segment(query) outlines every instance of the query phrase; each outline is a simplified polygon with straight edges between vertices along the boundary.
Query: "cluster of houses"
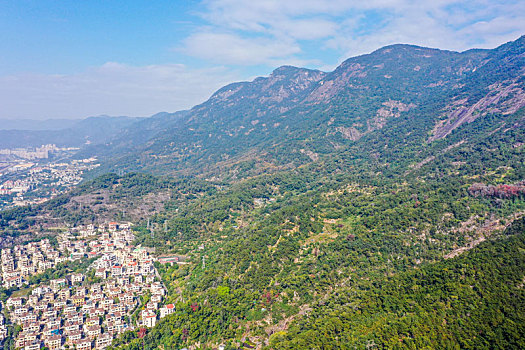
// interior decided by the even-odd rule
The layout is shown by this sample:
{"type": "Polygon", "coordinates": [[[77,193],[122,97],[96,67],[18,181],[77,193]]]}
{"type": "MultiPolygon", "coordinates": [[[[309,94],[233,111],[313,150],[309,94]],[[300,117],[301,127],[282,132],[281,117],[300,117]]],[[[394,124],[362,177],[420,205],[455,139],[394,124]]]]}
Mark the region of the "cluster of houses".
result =
{"type": "Polygon", "coordinates": [[[48,269],[54,268],[59,263],[71,260],[62,253],[61,253],[53,247],[48,239],[44,239],[38,242],[31,242],[24,245],[18,245],[13,248],[3,248],[0,255],[1,257],[2,283],[5,288],[17,287],[20,288],[26,282],[28,277],[37,274],[41,273],[48,269]]]}
{"type": "Polygon", "coordinates": [[[1,184],[0,185],[0,194],[5,195],[9,195],[15,193],[22,193],[26,192],[31,188],[31,184],[27,181],[23,180],[8,180],[1,184]]]}
{"type": "MultiPolygon", "coordinates": [[[[36,286],[31,286],[31,292],[23,297],[10,297],[3,306],[8,310],[10,324],[19,324],[23,328],[16,338],[16,347],[23,349],[39,349],[44,346],[50,349],[74,348],[79,349],[103,349],[111,345],[112,340],[122,332],[140,327],[154,327],[158,319],[174,313],[174,304],[160,306],[165,296],[166,291],[154,266],[150,249],[133,246],[134,236],[127,224],[110,223],[109,225],[97,228],[93,226],[77,228],[58,236],[58,250],[55,250],[47,240],[16,247],[11,251],[6,250],[6,256],[14,257],[14,267],[10,270],[17,269],[23,256],[30,256],[29,261],[34,264],[34,255],[44,255],[43,262],[52,261],[56,264],[56,258],[78,259],[96,258],[86,272],[73,274],[36,286]],[[146,305],[142,305],[140,297],[147,292],[150,296],[146,305]]],[[[5,327],[0,324],[0,337],[5,327]]]]}

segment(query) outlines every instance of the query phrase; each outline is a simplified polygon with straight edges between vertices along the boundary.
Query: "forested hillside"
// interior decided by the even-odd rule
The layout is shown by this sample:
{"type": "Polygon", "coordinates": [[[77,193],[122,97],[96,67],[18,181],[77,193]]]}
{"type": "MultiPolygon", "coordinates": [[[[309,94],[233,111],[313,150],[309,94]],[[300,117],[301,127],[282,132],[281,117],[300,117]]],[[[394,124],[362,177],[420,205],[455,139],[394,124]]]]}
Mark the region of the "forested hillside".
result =
{"type": "Polygon", "coordinates": [[[269,77],[226,86],[201,105],[191,110],[183,123],[149,142],[140,152],[140,158],[121,165],[163,173],[204,177],[215,189],[166,204],[166,210],[151,218],[161,228],[166,221],[168,230],[144,231],[140,243],[156,246],[162,252],[186,254],[193,264],[159,269],[177,310],[139,340],[136,333],[125,335],[116,345],[128,343],[130,348],[182,347],[194,344],[212,348],[222,343],[232,348],[266,347],[275,349],[318,348],[519,348],[523,346],[523,267],[524,161],[524,37],[493,50],[475,50],[459,53],[402,45],[390,46],[369,54],[347,60],[331,74],[282,66],[269,77]]]}
{"type": "Polygon", "coordinates": [[[185,256],[185,265],[156,265],[168,293],[166,302],[175,304],[175,313],[161,320],[153,329],[127,332],[112,344],[114,348],[137,349],[217,348],[314,349],[466,348],[471,349],[517,349],[525,347],[524,253],[525,175],[525,36],[492,50],[471,50],[459,53],[406,45],[392,45],[366,55],[348,59],[331,73],[285,66],[275,70],[269,77],[229,85],[216,92],[209,100],[165,123],[165,115],[130,126],[124,135],[101,147],[90,149],[105,161],[98,171],[115,171],[87,182],[69,194],[39,206],[0,213],[0,227],[11,236],[36,231],[47,221],[74,224],[93,222],[103,215],[134,221],[138,244],[156,247],[156,253],[185,256]]]}
{"type": "MultiPolygon", "coordinates": [[[[403,159],[423,160],[430,154],[435,153],[437,145],[450,146],[454,144],[446,136],[452,135],[465,125],[483,118],[493,118],[490,124],[502,126],[496,133],[502,134],[510,127],[516,128],[523,125],[521,120],[516,124],[508,124],[506,119],[525,105],[523,78],[525,36],[492,50],[471,50],[461,53],[404,45],[394,45],[380,49],[370,54],[348,59],[332,72],[328,73],[286,66],[277,69],[268,77],[258,78],[251,82],[235,83],[218,90],[209,100],[191,109],[175,123],[164,125],[160,132],[136,143],[132,152],[125,155],[111,154],[111,146],[106,151],[110,158],[104,171],[121,169],[150,171],[156,173],[198,175],[228,180],[289,169],[339,153],[351,153],[366,160],[398,165],[403,159]]],[[[128,141],[134,138],[126,135],[128,141]]]]}
{"type": "MultiPolygon", "coordinates": [[[[325,283],[322,288],[313,275],[314,267],[298,281],[291,283],[290,279],[278,287],[262,289],[264,293],[249,293],[236,279],[226,278],[209,287],[205,299],[194,298],[191,302],[178,304],[176,314],[166,319],[140,339],[133,333],[126,334],[121,341],[130,342],[129,349],[155,349],[160,345],[176,348],[192,342],[252,335],[251,341],[244,338],[244,347],[249,348],[261,338],[269,340],[268,348],[281,349],[402,348],[452,348],[483,349],[487,348],[518,349],[524,346],[525,328],[523,274],[525,267],[525,220],[520,219],[510,226],[498,240],[482,244],[464,255],[433,264],[426,264],[394,274],[366,269],[349,278],[334,276],[334,281],[329,281],[330,268],[324,272],[325,283]],[[301,298],[306,303],[299,306],[301,298]],[[236,328],[238,324],[249,326],[236,328]]],[[[339,261],[320,256],[317,264],[331,264],[337,276],[340,272],[339,261]]],[[[176,270],[163,272],[179,277],[186,272],[176,270]]],[[[356,250],[345,246],[346,251],[356,250]]],[[[235,341],[228,344],[233,349],[235,341]]],[[[338,260],[345,260],[341,255],[338,260]]]]}

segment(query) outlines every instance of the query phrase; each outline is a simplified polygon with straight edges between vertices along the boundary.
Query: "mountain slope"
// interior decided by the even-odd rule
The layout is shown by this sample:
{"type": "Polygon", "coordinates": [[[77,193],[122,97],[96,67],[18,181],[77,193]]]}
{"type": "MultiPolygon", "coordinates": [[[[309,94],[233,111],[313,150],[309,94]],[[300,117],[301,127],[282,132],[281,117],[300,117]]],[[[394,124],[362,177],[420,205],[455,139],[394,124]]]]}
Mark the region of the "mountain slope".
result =
{"type": "MultiPolygon", "coordinates": [[[[311,81],[294,103],[287,105],[287,99],[269,101],[253,95],[253,90],[270,97],[270,92],[261,90],[263,80],[229,86],[189,112],[184,121],[140,150],[140,160],[132,166],[159,173],[192,174],[216,181],[217,190],[177,204],[151,219],[159,225],[167,222],[168,232],[154,230],[154,235],[141,235],[137,241],[166,253],[184,252],[192,263],[182,268],[159,268],[177,311],[140,339],[129,333],[116,344],[129,343],[123,348],[137,349],[141,346],[183,347],[197,344],[212,347],[222,343],[230,348],[251,347],[274,349],[371,347],[396,348],[444,347],[487,348],[503,343],[507,348],[521,348],[523,327],[513,327],[525,319],[522,303],[522,245],[525,204],[521,183],[525,178],[525,110],[522,106],[524,39],[491,50],[474,50],[458,53],[397,44],[345,61],[340,67],[311,81]],[[500,238],[505,230],[519,236],[494,242],[481,243],[500,238]]],[[[292,68],[278,69],[277,76],[292,68]]]]}
{"type": "Polygon", "coordinates": [[[507,234],[516,235],[480,246],[464,256],[404,273],[379,285],[371,285],[361,290],[347,291],[329,298],[324,306],[312,312],[304,322],[295,325],[288,333],[283,332],[272,335],[271,348],[278,349],[343,348],[353,346],[364,348],[368,345],[381,348],[471,348],[480,349],[497,347],[518,349],[525,346],[525,295],[522,272],[525,267],[525,256],[522,251],[525,247],[525,221],[523,219],[507,230],[507,234]],[[336,319],[332,311],[337,309],[340,314],[336,319]]]}
{"type": "MultiPolygon", "coordinates": [[[[147,118],[142,118],[136,122],[124,125],[115,133],[109,137],[105,138],[103,142],[87,147],[79,152],[76,157],[88,157],[92,156],[105,157],[113,157],[120,156],[131,153],[144,145],[159,134],[166,132],[171,127],[178,124],[181,119],[187,115],[187,111],[181,111],[173,113],[161,112],[147,118]]],[[[104,172],[107,169],[101,168],[98,173],[104,172]]]]}
{"type": "Polygon", "coordinates": [[[159,274],[169,293],[163,303],[173,303],[175,312],[144,333],[127,332],[112,345],[126,349],[201,347],[279,349],[284,348],[495,348],[519,348],[523,346],[523,217],[525,213],[525,110],[522,106],[524,42],[523,38],[492,50],[471,50],[460,53],[397,44],[346,61],[333,72],[327,73],[281,66],[270,77],[226,86],[201,105],[175,116],[164,115],[131,125],[124,135],[98,148],[107,160],[101,169],[137,169],[168,176],[162,178],[137,174],[107,175],[39,207],[0,214],[0,227],[12,235],[35,230],[43,217],[51,222],[90,223],[96,214],[116,213],[114,204],[124,202],[127,208],[117,218],[136,219],[137,244],[154,247],[157,254],[184,255],[186,264],[157,266],[159,274]],[[80,205],[103,194],[105,203],[87,211],[80,205]],[[155,206],[146,220],[148,207],[131,217],[144,200],[155,206]]]}
{"type": "Polygon", "coordinates": [[[460,53],[407,45],[393,45],[378,50],[370,54],[348,59],[332,72],[326,73],[286,66],[277,69],[267,78],[258,78],[251,82],[235,83],[218,90],[209,100],[193,108],[175,125],[170,126],[147,142],[139,145],[135,155],[108,164],[108,168],[123,167],[131,170],[142,169],[150,172],[196,174],[226,178],[239,178],[239,166],[247,173],[258,174],[301,165],[344,149],[348,151],[360,146],[367,148],[368,154],[382,154],[385,147],[418,147],[422,150],[431,150],[435,141],[442,139],[461,126],[489,113],[498,113],[502,119],[524,106],[524,37],[493,50],[471,50],[460,53]]]}

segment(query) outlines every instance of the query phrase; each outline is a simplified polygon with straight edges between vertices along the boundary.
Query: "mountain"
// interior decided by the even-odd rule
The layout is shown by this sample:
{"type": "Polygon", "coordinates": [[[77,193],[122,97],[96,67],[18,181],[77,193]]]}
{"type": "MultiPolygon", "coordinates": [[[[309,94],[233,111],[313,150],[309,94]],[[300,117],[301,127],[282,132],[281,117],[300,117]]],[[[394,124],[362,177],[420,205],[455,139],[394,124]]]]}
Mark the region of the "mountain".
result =
{"type": "Polygon", "coordinates": [[[286,66],[276,69],[269,77],[228,85],[127,156],[108,162],[106,166],[193,179],[201,177],[212,188],[171,186],[177,198],[166,203],[166,209],[152,216],[153,223],[169,229],[139,236],[140,243],[155,247],[161,253],[188,253],[192,264],[188,267],[158,267],[176,311],[140,339],[132,332],[117,341],[132,350],[141,346],[177,348],[199,344],[211,347],[281,349],[334,348],[488,348],[492,347],[519,348],[523,347],[525,311],[523,305],[523,217],[525,213],[524,167],[525,123],[525,36],[492,50],[445,51],[408,45],[393,45],[346,61],[329,73],[286,66]]]}
{"type": "MultiPolygon", "coordinates": [[[[35,147],[45,144],[55,144],[60,147],[82,147],[91,143],[96,144],[103,143],[115,137],[119,134],[122,129],[135,123],[143,118],[99,116],[78,120],[53,120],[38,122],[32,127],[25,129],[20,129],[8,130],[6,126],[0,130],[0,148],[35,147]]],[[[17,127],[24,127],[26,122],[15,123],[17,127]]],[[[7,125],[11,125],[14,123],[8,122],[7,125]]]]}
{"type": "Polygon", "coordinates": [[[130,124],[109,140],[81,151],[99,155],[103,165],[75,190],[37,206],[18,208],[0,213],[0,227],[4,241],[20,240],[73,224],[90,223],[111,218],[135,221],[136,244],[154,248],[157,255],[184,256],[184,264],[155,266],[167,291],[163,304],[172,303],[174,312],[146,331],[128,331],[113,342],[112,348],[126,349],[187,348],[265,349],[422,348],[520,349],[525,346],[524,232],[525,218],[525,36],[494,49],[453,52],[407,45],[393,45],[347,60],[330,73],[287,66],[278,68],[268,77],[228,85],[191,110],[171,114],[165,113],[130,124]]]}
{"type": "Polygon", "coordinates": [[[225,177],[232,176],[239,164],[254,164],[253,174],[297,166],[344,149],[348,150],[362,145],[371,154],[385,154],[384,149],[417,144],[423,154],[430,152],[434,144],[459,128],[489,114],[511,115],[525,105],[523,78],[524,59],[523,55],[525,38],[521,38],[492,50],[469,50],[461,53],[406,45],[391,45],[369,54],[348,59],[330,73],[287,66],[276,69],[269,77],[258,78],[251,82],[234,83],[220,89],[205,102],[191,109],[175,124],[167,127],[149,140],[138,144],[134,155],[114,161],[113,165],[131,170],[141,169],[161,173],[186,173],[225,177]]]}
{"type": "Polygon", "coordinates": [[[104,143],[89,147],[82,151],[81,154],[98,155],[104,155],[109,154],[112,158],[117,154],[121,155],[129,153],[133,151],[138,147],[146,143],[159,134],[165,132],[171,127],[177,124],[187,113],[187,111],[179,111],[174,113],[162,112],[158,113],[148,118],[144,118],[132,123],[127,124],[122,126],[118,132],[106,138],[104,143]]]}

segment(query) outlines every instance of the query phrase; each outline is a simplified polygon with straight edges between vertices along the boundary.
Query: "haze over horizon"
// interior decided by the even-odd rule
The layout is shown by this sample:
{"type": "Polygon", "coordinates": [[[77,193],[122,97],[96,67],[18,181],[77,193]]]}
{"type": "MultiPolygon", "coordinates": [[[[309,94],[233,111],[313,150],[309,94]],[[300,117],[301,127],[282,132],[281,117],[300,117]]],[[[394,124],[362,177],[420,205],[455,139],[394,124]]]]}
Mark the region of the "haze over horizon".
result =
{"type": "Polygon", "coordinates": [[[0,3],[0,40],[3,50],[0,60],[0,119],[24,119],[79,118],[95,115],[149,116],[158,112],[187,109],[205,100],[218,88],[233,81],[250,80],[257,76],[266,75],[280,65],[292,65],[330,71],[346,58],[370,52],[385,45],[403,43],[459,51],[474,48],[492,48],[525,34],[525,3],[516,1],[465,1],[443,0],[422,4],[406,0],[357,2],[339,0],[328,2],[317,0],[280,2],[276,0],[247,2],[239,0],[206,0],[186,2],[159,1],[154,3],[143,1],[119,1],[108,3],[33,1],[7,1],[0,3]]]}

